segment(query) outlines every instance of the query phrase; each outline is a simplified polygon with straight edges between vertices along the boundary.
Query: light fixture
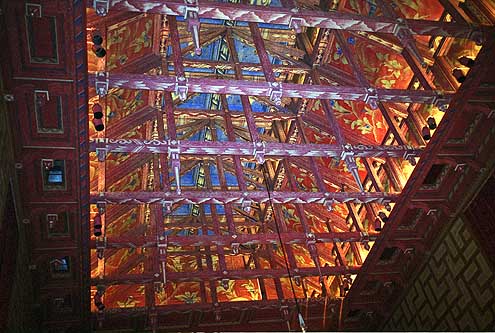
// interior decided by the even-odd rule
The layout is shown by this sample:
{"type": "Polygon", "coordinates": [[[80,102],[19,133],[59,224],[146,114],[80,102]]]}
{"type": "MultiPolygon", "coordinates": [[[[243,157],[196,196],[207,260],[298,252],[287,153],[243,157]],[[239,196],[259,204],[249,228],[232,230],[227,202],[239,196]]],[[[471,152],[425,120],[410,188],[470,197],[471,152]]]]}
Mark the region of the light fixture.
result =
{"type": "Polygon", "coordinates": [[[458,59],[458,60],[462,65],[470,68],[474,66],[475,61],[471,58],[464,56],[459,58],[458,59]]]}
{"type": "Polygon", "coordinates": [[[100,32],[98,31],[97,31],[93,33],[92,37],[92,41],[94,45],[98,45],[98,46],[102,44],[103,42],[103,37],[102,37],[100,32]]]}
{"type": "Polygon", "coordinates": [[[452,73],[453,75],[459,83],[463,83],[465,81],[466,77],[463,72],[463,71],[457,68],[452,71],[452,73]]]}
{"type": "Polygon", "coordinates": [[[381,221],[379,218],[376,218],[374,224],[374,230],[376,231],[380,231],[382,230],[381,221]]]}
{"type": "Polygon", "coordinates": [[[103,111],[101,105],[98,103],[97,103],[93,105],[92,109],[94,118],[99,119],[103,118],[103,111]]]}
{"type": "Polygon", "coordinates": [[[101,58],[105,57],[106,53],[106,50],[102,47],[103,39],[100,32],[99,31],[95,31],[92,36],[93,47],[92,48],[93,51],[97,57],[101,58]]]}
{"type": "Polygon", "coordinates": [[[106,50],[100,45],[94,45],[92,48],[92,49],[94,53],[98,58],[102,58],[105,57],[106,53],[106,50]]]}
{"type": "Polygon", "coordinates": [[[429,141],[431,138],[430,129],[426,126],[425,125],[422,129],[421,134],[422,132],[422,137],[425,141],[429,141]]]}
{"type": "Polygon", "coordinates": [[[98,131],[103,131],[104,129],[104,124],[102,119],[94,118],[92,121],[93,124],[97,132],[98,131]]]}
{"type": "Polygon", "coordinates": [[[378,214],[379,218],[385,223],[388,222],[388,216],[384,213],[386,212],[380,211],[378,214]]]}
{"type": "Polygon", "coordinates": [[[433,117],[429,117],[427,120],[427,122],[429,129],[433,130],[437,128],[437,124],[435,119],[433,117]]]}
{"type": "Polygon", "coordinates": [[[94,230],[94,236],[98,237],[102,235],[102,225],[101,218],[100,214],[97,214],[94,218],[93,222],[94,230]]]}
{"type": "Polygon", "coordinates": [[[103,110],[100,104],[98,103],[97,103],[92,106],[93,116],[93,121],[92,119],[93,124],[95,127],[96,131],[100,131],[104,130],[103,115],[103,110]]]}

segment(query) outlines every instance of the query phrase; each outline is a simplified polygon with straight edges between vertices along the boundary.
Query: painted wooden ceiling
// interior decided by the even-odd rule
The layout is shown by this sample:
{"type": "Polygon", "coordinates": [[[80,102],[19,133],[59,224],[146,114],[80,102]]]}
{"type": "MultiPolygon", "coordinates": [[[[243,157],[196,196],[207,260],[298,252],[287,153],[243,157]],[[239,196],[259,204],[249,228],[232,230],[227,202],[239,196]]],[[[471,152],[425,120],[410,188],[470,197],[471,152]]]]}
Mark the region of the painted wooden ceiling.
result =
{"type": "MultiPolygon", "coordinates": [[[[308,53],[315,53],[321,69],[321,83],[331,85],[359,85],[352,62],[359,67],[361,76],[373,87],[391,89],[405,89],[416,84],[413,71],[401,52],[402,47],[395,38],[379,34],[342,31],[340,39],[346,45],[341,45],[336,37],[328,32],[318,41],[319,28],[310,28],[299,38],[288,26],[259,24],[277,80],[281,82],[306,83],[309,77],[308,53]],[[350,51],[354,59],[346,59],[344,48],[350,51]]],[[[107,55],[103,60],[88,52],[88,71],[126,71],[153,54],[162,56],[162,68],[150,67],[145,70],[151,74],[168,72],[172,76],[175,70],[167,18],[159,15],[140,14],[104,28],[103,35],[107,55]]],[[[244,79],[264,81],[263,71],[247,23],[223,20],[201,19],[202,56],[195,55],[190,34],[183,19],[177,18],[185,69],[189,77],[235,78],[235,71],[232,65],[214,68],[204,64],[230,61],[232,57],[227,40],[227,30],[233,41],[244,79]]],[[[97,102],[105,107],[106,133],[112,133],[114,138],[161,139],[155,118],[146,117],[145,113],[164,104],[163,95],[154,91],[111,88],[105,98],[99,98],[94,90],[90,90],[90,107],[97,102]]],[[[177,138],[182,141],[231,141],[223,117],[201,116],[201,110],[220,111],[227,106],[234,116],[232,122],[236,141],[250,141],[245,117],[237,116],[243,109],[239,95],[228,95],[224,101],[219,95],[193,93],[184,102],[172,94],[176,110],[197,110],[198,117],[177,114],[176,118],[177,138]]],[[[403,126],[409,104],[402,103],[383,103],[391,119],[385,119],[382,110],[372,108],[363,101],[330,101],[337,120],[347,140],[354,144],[390,144],[390,122],[394,122],[409,146],[426,145],[403,126]]],[[[228,302],[261,300],[261,280],[268,299],[278,299],[275,280],[271,278],[218,281],[210,284],[197,281],[171,281],[157,286],[153,293],[154,305],[213,303],[211,288],[216,288],[217,302],[228,302]]],[[[175,205],[169,215],[166,211],[160,224],[163,235],[182,236],[228,234],[226,206],[205,204],[175,205]],[[217,230],[211,225],[214,218],[219,220],[217,230]]],[[[105,182],[106,191],[126,192],[151,190],[155,181],[153,169],[158,167],[157,158],[150,154],[109,153],[106,159],[105,182]]],[[[227,270],[240,270],[256,265],[246,248],[239,254],[231,254],[230,248],[221,246],[204,249],[198,254],[198,247],[169,247],[165,268],[171,272],[195,272],[206,266],[219,271],[219,253],[223,254],[227,270]]],[[[301,232],[301,214],[305,217],[312,233],[354,231],[348,204],[336,204],[331,212],[311,203],[301,208],[293,204],[283,204],[281,210],[285,230],[301,232]]],[[[222,157],[224,174],[220,175],[214,159],[182,159],[180,182],[183,189],[205,190],[226,188],[239,190],[240,186],[235,170],[235,160],[231,157],[222,157]]],[[[150,205],[106,205],[106,237],[139,238],[148,234],[155,216],[150,205]]],[[[91,278],[145,273],[153,252],[148,249],[131,247],[119,249],[106,249],[104,261],[98,260],[96,248],[91,253],[91,278]]],[[[320,101],[308,102],[301,128],[304,132],[294,136],[296,142],[322,144],[335,143],[335,138],[325,122],[325,112],[320,101]]],[[[437,61],[436,49],[441,47],[443,61],[452,67],[460,67],[455,60],[461,56],[475,56],[480,49],[473,42],[462,40],[449,40],[448,45],[438,46],[438,40],[420,36],[415,38],[429,65],[437,61]]],[[[147,304],[145,283],[115,284],[106,287],[104,303],[107,309],[141,307],[147,304]]],[[[319,297],[324,293],[332,297],[340,296],[341,279],[332,276],[325,280],[325,292],[317,276],[304,278],[302,283],[292,285],[288,278],[279,279],[285,298],[293,298],[292,286],[298,298],[319,297]]],[[[356,183],[341,160],[317,157],[312,160],[316,168],[322,172],[325,191],[358,190],[356,183]]],[[[283,166],[285,173],[278,185],[278,190],[318,191],[318,185],[309,163],[293,160],[283,166]]],[[[397,15],[407,18],[439,21],[444,8],[437,0],[397,0],[393,8],[397,15]]],[[[320,266],[337,266],[335,251],[344,254],[348,266],[361,265],[369,252],[360,244],[342,243],[338,251],[329,243],[318,243],[320,266]]],[[[254,204],[250,212],[232,206],[237,233],[259,233],[265,226],[261,213],[268,207],[254,204]]],[[[283,142],[292,121],[258,117],[256,123],[258,134],[266,142],[283,142]]],[[[414,168],[402,159],[398,164],[395,185],[384,168],[377,168],[377,177],[384,191],[400,192],[414,168]]],[[[286,260],[280,246],[264,247],[252,245],[258,252],[258,269],[284,268],[286,260]]],[[[283,99],[281,106],[274,105],[268,99],[249,97],[254,114],[279,112],[291,115],[299,104],[297,100],[283,99]]],[[[336,3],[333,7],[341,11],[370,16],[383,16],[374,1],[349,0],[336,3]]],[[[247,190],[268,190],[261,168],[253,161],[241,160],[247,190]]],[[[298,243],[290,246],[297,267],[315,267],[308,248],[298,243]]],[[[423,120],[431,116],[440,124],[443,113],[431,105],[419,105],[415,111],[423,120]]],[[[96,154],[90,153],[91,191],[97,191],[100,171],[96,154]]],[[[361,206],[353,207],[363,230],[371,230],[372,224],[366,210],[361,206]]],[[[372,186],[363,161],[357,158],[360,180],[368,190],[372,186]]],[[[434,78],[435,84],[455,90],[458,86],[441,78],[434,78]]],[[[278,1],[261,1],[255,4],[278,7],[282,4],[278,1]]],[[[90,138],[104,137],[104,133],[96,132],[90,123],[90,138]]],[[[385,164],[382,158],[372,158],[368,162],[378,165],[385,164]]],[[[318,3],[300,2],[300,6],[313,7],[318,3]]],[[[97,205],[91,205],[92,217],[97,213],[97,205]]],[[[174,181],[175,174],[170,169],[169,178],[174,181]]],[[[274,168],[282,161],[274,161],[274,168]]],[[[96,292],[96,281],[91,292],[96,292]]]]}

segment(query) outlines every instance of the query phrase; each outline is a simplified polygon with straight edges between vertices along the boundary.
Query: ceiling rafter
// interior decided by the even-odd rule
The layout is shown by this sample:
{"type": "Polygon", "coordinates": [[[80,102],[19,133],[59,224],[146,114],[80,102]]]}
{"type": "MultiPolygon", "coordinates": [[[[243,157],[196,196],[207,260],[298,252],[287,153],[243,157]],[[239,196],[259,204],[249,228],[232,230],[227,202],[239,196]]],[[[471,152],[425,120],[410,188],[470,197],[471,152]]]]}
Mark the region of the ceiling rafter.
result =
{"type": "MultiPolygon", "coordinates": [[[[254,157],[251,151],[253,146],[251,142],[244,141],[234,142],[218,141],[203,142],[199,141],[180,141],[180,150],[181,154],[190,155],[231,155],[247,157],[254,157]]],[[[333,157],[339,157],[345,149],[342,145],[334,144],[296,144],[273,142],[265,142],[265,147],[271,148],[265,155],[274,157],[281,156],[304,157],[308,156],[333,157]]],[[[92,151],[98,149],[105,149],[109,152],[122,153],[126,152],[131,153],[145,153],[156,152],[167,153],[170,145],[168,141],[160,140],[118,139],[112,139],[106,138],[92,140],[90,146],[92,151]]],[[[421,153],[422,148],[415,148],[405,145],[375,145],[366,143],[364,144],[352,145],[352,149],[357,157],[378,157],[403,158],[408,155],[417,156],[421,153]]],[[[226,126],[227,134],[229,131],[228,125],[226,126]]]]}
{"type": "Polygon", "coordinates": [[[266,191],[247,191],[246,194],[242,191],[207,191],[203,192],[191,191],[185,191],[180,194],[169,192],[153,192],[147,191],[143,192],[134,191],[136,192],[108,192],[92,193],[90,201],[95,204],[98,201],[102,201],[112,204],[121,204],[154,203],[168,200],[181,201],[188,203],[216,203],[220,204],[229,203],[242,203],[243,198],[259,202],[264,202],[271,201],[277,203],[322,203],[326,200],[334,200],[340,202],[350,201],[363,202],[373,202],[394,201],[398,198],[398,193],[366,192],[288,192],[274,191],[270,193],[271,199],[269,199],[266,191]]]}
{"type": "MultiPolygon", "coordinates": [[[[270,97],[270,86],[268,82],[264,82],[244,80],[233,80],[202,78],[188,78],[184,84],[189,92],[233,94],[244,96],[252,95],[270,97]]],[[[316,85],[308,85],[292,83],[285,83],[281,92],[283,97],[306,98],[328,100],[351,100],[364,101],[369,92],[364,87],[316,85]]],[[[176,78],[169,76],[153,76],[142,74],[134,74],[108,73],[108,83],[110,87],[140,90],[161,90],[171,92],[175,91],[176,78]]],[[[439,93],[442,98],[442,103],[448,103],[454,92],[443,92],[422,90],[390,89],[375,88],[377,99],[386,102],[421,103],[434,104],[439,100],[439,93]]],[[[90,75],[89,82],[94,85],[97,80],[94,75],[90,75]]]]}
{"type": "MultiPolygon", "coordinates": [[[[333,11],[303,10],[298,11],[295,16],[301,19],[301,26],[318,27],[336,29],[375,32],[393,33],[399,23],[391,18],[363,16],[349,13],[333,11]]],[[[199,17],[226,20],[236,20],[250,22],[289,25],[291,17],[295,15],[290,9],[281,7],[272,7],[226,3],[200,3],[199,8],[199,17]]],[[[451,22],[442,22],[423,20],[407,19],[403,21],[410,29],[413,34],[420,34],[457,37],[458,38],[474,38],[480,36],[471,36],[478,26],[451,22]]],[[[159,1],[141,0],[126,0],[128,1],[113,3],[109,11],[133,11],[182,16],[184,3],[178,0],[168,1],[166,5],[159,1]]],[[[489,30],[488,26],[483,29],[489,30]]]]}
{"type": "MultiPolygon", "coordinates": [[[[235,239],[228,235],[208,235],[168,236],[167,241],[170,246],[184,247],[199,246],[203,247],[218,246],[225,246],[230,247],[234,243],[238,243],[243,245],[274,244],[279,244],[279,238],[276,232],[261,234],[239,234],[235,239]]],[[[138,238],[132,236],[132,233],[125,236],[109,236],[107,240],[107,246],[114,249],[127,248],[153,248],[158,247],[158,242],[151,235],[147,236],[143,235],[138,238]]],[[[318,232],[314,233],[317,244],[322,243],[336,243],[361,242],[362,236],[361,231],[350,231],[348,232],[318,232]]],[[[284,244],[304,244],[307,240],[307,235],[309,231],[298,232],[292,231],[281,234],[281,238],[284,244]]],[[[379,234],[378,232],[369,232],[370,241],[376,240],[379,234]]],[[[206,221],[215,223],[216,217],[212,214],[208,220],[204,219],[206,221]]],[[[92,247],[96,249],[96,241],[91,241],[92,247]]]]}

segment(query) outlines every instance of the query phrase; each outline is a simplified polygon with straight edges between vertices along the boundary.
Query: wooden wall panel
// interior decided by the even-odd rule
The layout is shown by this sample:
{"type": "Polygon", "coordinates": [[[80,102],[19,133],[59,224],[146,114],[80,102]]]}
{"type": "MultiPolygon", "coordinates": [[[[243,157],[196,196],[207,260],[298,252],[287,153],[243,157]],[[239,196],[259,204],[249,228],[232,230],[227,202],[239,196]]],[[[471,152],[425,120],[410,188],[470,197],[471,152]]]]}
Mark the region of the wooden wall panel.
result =
{"type": "Polygon", "coordinates": [[[55,82],[39,81],[21,84],[15,88],[15,97],[17,101],[16,117],[18,130],[15,134],[15,138],[21,140],[22,146],[72,146],[76,145],[77,134],[72,125],[75,120],[73,94],[73,89],[72,84],[55,82]]]}
{"type": "Polygon", "coordinates": [[[30,152],[23,155],[23,167],[20,173],[19,181],[22,188],[30,190],[23,193],[25,202],[35,203],[40,202],[76,203],[78,186],[77,177],[77,158],[76,151],[72,149],[62,150],[36,149],[30,149],[30,152]],[[43,190],[42,167],[42,159],[65,160],[65,180],[66,188],[59,190],[43,190]]]}
{"type": "Polygon", "coordinates": [[[77,288],[57,288],[59,289],[41,290],[40,297],[40,302],[42,306],[42,318],[46,321],[52,322],[57,321],[59,324],[64,321],[67,322],[76,321],[80,315],[81,308],[80,301],[80,290],[77,288]],[[71,308],[62,309],[58,309],[54,301],[58,298],[70,299],[71,308]]]}
{"type": "Polygon", "coordinates": [[[43,78],[48,80],[59,79],[70,80],[74,63],[73,58],[69,55],[73,54],[71,45],[68,41],[72,40],[72,23],[66,19],[68,13],[71,9],[70,2],[43,0],[37,2],[41,9],[41,17],[26,15],[27,7],[25,1],[9,1],[7,16],[7,24],[9,31],[9,44],[12,55],[13,78],[21,77],[32,78],[43,78]]]}
{"type": "Polygon", "coordinates": [[[28,209],[31,212],[30,217],[30,238],[31,246],[34,251],[42,251],[46,249],[51,249],[76,247],[79,234],[79,226],[77,222],[79,218],[79,209],[78,205],[72,204],[58,204],[56,205],[30,205],[28,209]],[[47,214],[54,214],[59,216],[59,221],[50,224],[47,218],[47,214]],[[67,227],[61,228],[64,223],[65,218],[67,227]]]}
{"type": "MultiPolygon", "coordinates": [[[[84,181],[87,147],[83,142],[87,139],[87,70],[85,62],[87,56],[86,41],[87,34],[85,17],[87,0],[32,0],[32,6],[25,1],[7,0],[1,3],[0,32],[5,32],[4,53],[8,55],[1,64],[4,92],[14,96],[14,100],[8,103],[9,126],[12,130],[15,147],[16,172],[22,200],[18,218],[27,224],[21,223],[28,239],[22,250],[26,251],[24,268],[30,267],[29,277],[14,284],[14,290],[21,289],[32,295],[34,306],[25,298],[26,307],[38,309],[32,318],[40,327],[34,331],[57,331],[61,329],[72,332],[89,332],[89,322],[82,318],[89,317],[89,295],[85,273],[89,260],[82,260],[90,254],[83,239],[87,238],[88,213],[81,213],[80,204],[89,193],[84,181]],[[47,190],[43,183],[42,159],[64,160],[65,164],[65,188],[47,190]],[[61,214],[68,211],[68,235],[50,237],[46,214],[61,214]],[[50,259],[65,256],[71,257],[71,275],[53,278],[49,268],[50,259]],[[66,309],[57,310],[53,302],[68,295],[72,298],[66,309]],[[29,8],[35,8],[31,16],[29,8]],[[34,285],[30,289],[31,279],[34,285]]],[[[25,327],[24,323],[14,323],[14,327],[25,327]]],[[[59,230],[56,224],[52,230],[59,230]]]]}
{"type": "Polygon", "coordinates": [[[80,261],[78,257],[73,254],[72,249],[63,249],[56,252],[57,253],[47,251],[36,253],[33,258],[32,263],[36,265],[36,271],[35,280],[41,289],[59,287],[66,287],[72,285],[79,280],[79,267],[80,261]],[[60,259],[65,257],[69,259],[68,264],[70,270],[67,274],[61,275],[52,274],[50,270],[50,261],[54,259],[60,259]]]}

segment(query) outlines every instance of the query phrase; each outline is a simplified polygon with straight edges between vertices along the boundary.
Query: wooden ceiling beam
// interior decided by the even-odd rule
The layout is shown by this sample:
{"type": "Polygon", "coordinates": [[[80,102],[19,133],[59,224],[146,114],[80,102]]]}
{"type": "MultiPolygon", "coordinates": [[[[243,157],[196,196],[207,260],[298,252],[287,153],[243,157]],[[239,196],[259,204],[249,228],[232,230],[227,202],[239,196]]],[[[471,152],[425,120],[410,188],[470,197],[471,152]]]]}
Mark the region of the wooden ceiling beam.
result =
{"type": "MultiPolygon", "coordinates": [[[[301,9],[295,14],[288,8],[226,3],[213,3],[205,2],[198,5],[198,14],[200,18],[243,21],[247,22],[277,24],[288,26],[291,22],[292,17],[299,18],[298,24],[301,26],[373,32],[395,33],[399,23],[392,18],[364,16],[338,11],[322,11],[301,9]]],[[[410,28],[412,34],[428,35],[449,36],[460,38],[476,38],[480,36],[472,36],[475,29],[487,30],[486,27],[482,27],[459,23],[430,21],[424,20],[405,19],[404,24],[410,28]]],[[[128,0],[124,2],[117,2],[112,4],[109,11],[131,11],[180,16],[184,16],[184,2],[177,0],[171,0],[166,3],[156,0],[128,0]]]]}

